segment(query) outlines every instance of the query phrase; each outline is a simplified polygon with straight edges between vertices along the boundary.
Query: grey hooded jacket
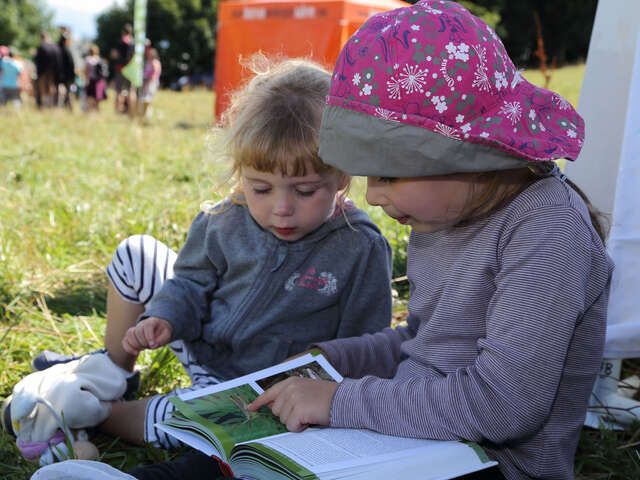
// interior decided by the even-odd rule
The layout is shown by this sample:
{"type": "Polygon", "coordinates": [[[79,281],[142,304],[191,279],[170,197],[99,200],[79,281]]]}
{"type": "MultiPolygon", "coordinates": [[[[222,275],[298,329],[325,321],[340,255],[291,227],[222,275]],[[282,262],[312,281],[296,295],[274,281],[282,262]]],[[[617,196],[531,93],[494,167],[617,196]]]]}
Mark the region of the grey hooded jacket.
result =
{"type": "Polygon", "coordinates": [[[282,241],[255,223],[246,206],[227,201],[214,207],[215,212],[200,212],[192,223],[187,239],[174,265],[174,278],[167,280],[139,321],[150,316],[166,319],[173,327],[172,340],[182,339],[195,361],[220,380],[230,379],[274,364],[305,349],[314,342],[378,331],[389,325],[391,316],[391,250],[389,244],[365,212],[357,208],[349,201],[316,230],[295,242],[282,241]]]}

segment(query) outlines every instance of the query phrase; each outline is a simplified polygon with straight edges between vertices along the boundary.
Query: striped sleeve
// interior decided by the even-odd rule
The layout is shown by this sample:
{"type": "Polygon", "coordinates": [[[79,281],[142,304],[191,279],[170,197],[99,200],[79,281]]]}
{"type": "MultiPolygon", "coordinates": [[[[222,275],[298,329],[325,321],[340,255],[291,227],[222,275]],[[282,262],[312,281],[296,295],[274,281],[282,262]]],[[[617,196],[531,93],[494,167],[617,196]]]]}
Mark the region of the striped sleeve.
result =
{"type": "Polygon", "coordinates": [[[326,353],[329,361],[344,377],[353,378],[360,378],[366,375],[373,375],[383,378],[391,378],[395,373],[398,365],[405,356],[401,351],[401,343],[414,336],[419,322],[417,318],[409,316],[407,327],[388,328],[374,334],[365,334],[359,337],[339,338],[325,342],[321,342],[316,345],[326,353]]]}

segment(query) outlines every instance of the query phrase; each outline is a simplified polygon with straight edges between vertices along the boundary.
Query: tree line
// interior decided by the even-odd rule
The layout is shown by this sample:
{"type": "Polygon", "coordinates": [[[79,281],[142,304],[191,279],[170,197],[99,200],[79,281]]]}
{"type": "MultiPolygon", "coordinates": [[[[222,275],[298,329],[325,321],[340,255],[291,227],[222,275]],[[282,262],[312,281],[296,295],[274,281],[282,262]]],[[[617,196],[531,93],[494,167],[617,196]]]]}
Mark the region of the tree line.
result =
{"type": "MultiPolygon", "coordinates": [[[[507,50],[519,67],[539,67],[540,56],[536,54],[539,37],[535,19],[538,17],[546,57],[557,65],[582,61],[586,56],[597,4],[596,0],[474,0],[459,0],[462,4],[493,27],[502,38],[507,50]]],[[[163,81],[168,84],[174,82],[183,75],[212,75],[214,66],[216,21],[218,0],[148,0],[147,27],[147,36],[159,52],[163,68],[163,81]]],[[[41,29],[53,31],[52,15],[41,0],[0,0],[0,45],[13,45],[25,53],[38,44],[38,34],[41,29]]],[[[102,52],[109,52],[118,39],[122,25],[132,21],[134,1],[129,0],[122,6],[114,4],[97,17],[97,36],[94,40],[102,52]]]]}

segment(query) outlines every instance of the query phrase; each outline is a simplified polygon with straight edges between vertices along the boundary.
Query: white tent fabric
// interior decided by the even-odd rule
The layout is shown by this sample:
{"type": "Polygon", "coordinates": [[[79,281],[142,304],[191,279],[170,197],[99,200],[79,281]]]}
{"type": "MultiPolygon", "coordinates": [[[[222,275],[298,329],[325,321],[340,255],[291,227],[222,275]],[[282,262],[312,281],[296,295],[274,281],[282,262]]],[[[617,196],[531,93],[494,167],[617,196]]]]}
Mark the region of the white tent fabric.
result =
{"type": "MultiPolygon", "coordinates": [[[[609,251],[616,264],[613,277],[608,312],[608,323],[605,358],[631,358],[640,357],[640,31],[636,43],[635,59],[630,86],[630,92],[620,162],[616,187],[611,229],[608,242],[609,251]]],[[[640,17],[640,10],[635,20],[640,17]]]]}
{"type": "Polygon", "coordinates": [[[640,0],[599,0],[578,108],[586,123],[586,139],[582,153],[575,164],[567,162],[565,171],[586,193],[598,209],[612,216],[608,247],[616,266],[613,278],[609,307],[607,336],[604,358],[640,358],[640,37],[640,0]]]}

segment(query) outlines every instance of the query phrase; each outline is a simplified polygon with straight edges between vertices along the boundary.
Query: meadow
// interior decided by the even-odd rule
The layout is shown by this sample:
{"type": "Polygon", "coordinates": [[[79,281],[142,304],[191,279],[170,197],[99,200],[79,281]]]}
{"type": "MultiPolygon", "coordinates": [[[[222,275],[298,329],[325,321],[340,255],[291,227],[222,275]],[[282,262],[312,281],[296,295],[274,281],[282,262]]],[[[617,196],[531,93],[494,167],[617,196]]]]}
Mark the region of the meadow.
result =
{"type": "MultiPolygon", "coordinates": [[[[101,348],[105,324],[105,304],[107,280],[104,270],[117,244],[129,235],[143,233],[153,235],[178,251],[189,226],[202,201],[221,198],[219,186],[228,165],[217,155],[216,138],[212,133],[214,93],[204,90],[186,90],[182,92],[161,91],[154,104],[151,118],[142,123],[114,114],[111,98],[102,104],[100,114],[86,115],[77,109],[72,113],[61,110],[38,112],[29,101],[20,112],[0,107],[0,399],[9,395],[14,384],[30,372],[29,361],[45,348],[72,355],[101,348]]],[[[640,443],[640,427],[634,426],[623,432],[584,430],[576,460],[577,479],[640,478],[640,464],[634,447],[640,443]]],[[[189,383],[176,362],[166,349],[142,354],[143,380],[140,395],[148,395],[189,383]]],[[[172,458],[181,452],[168,452],[149,447],[135,447],[120,440],[98,435],[93,440],[100,449],[102,460],[122,469],[172,458]]],[[[408,230],[384,216],[381,210],[365,206],[362,180],[355,179],[350,194],[380,226],[394,248],[394,276],[403,276],[408,230]]],[[[22,459],[13,438],[0,430],[0,478],[7,479],[26,479],[38,466],[22,459]]],[[[559,91],[572,103],[577,104],[584,65],[555,70],[550,87],[559,91]]],[[[406,301],[406,285],[401,281],[394,284],[398,292],[397,315],[401,319],[406,301]]],[[[539,71],[524,72],[528,79],[539,84],[543,80],[539,71]]],[[[635,370],[633,363],[624,363],[625,374],[635,370]]]]}

